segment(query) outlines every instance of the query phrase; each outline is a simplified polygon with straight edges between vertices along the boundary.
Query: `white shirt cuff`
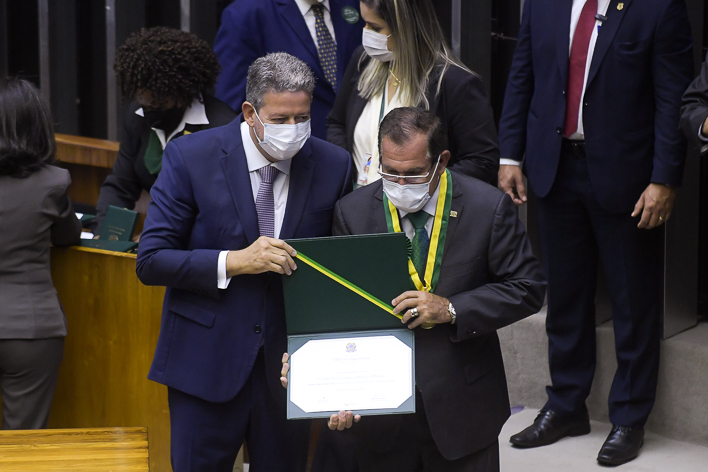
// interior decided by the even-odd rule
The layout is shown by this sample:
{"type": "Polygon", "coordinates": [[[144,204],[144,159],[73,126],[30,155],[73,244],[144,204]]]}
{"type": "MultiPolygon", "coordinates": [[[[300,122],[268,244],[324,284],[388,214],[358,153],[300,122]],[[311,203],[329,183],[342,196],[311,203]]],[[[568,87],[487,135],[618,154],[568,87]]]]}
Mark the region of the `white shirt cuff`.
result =
{"type": "Polygon", "coordinates": [[[217,287],[220,289],[226,289],[230,282],[231,278],[226,276],[227,271],[226,268],[226,264],[227,256],[229,251],[221,251],[219,254],[217,268],[217,287]]]}
{"type": "Polygon", "coordinates": [[[521,166],[522,162],[511,159],[505,158],[501,158],[500,161],[500,165],[510,165],[521,166]]]}
{"type": "Polygon", "coordinates": [[[703,124],[705,123],[701,123],[698,130],[698,136],[700,140],[704,142],[708,142],[708,136],[705,136],[702,132],[703,124]]]}

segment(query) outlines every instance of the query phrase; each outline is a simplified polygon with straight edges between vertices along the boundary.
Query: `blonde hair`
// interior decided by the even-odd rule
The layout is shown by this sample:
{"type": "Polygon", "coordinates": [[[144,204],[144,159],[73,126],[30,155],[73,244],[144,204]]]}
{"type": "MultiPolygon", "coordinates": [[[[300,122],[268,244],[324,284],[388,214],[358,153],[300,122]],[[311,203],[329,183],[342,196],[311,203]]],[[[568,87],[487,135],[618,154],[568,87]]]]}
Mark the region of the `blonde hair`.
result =
{"type": "MultiPolygon", "coordinates": [[[[395,43],[394,59],[389,64],[376,60],[370,60],[363,70],[358,83],[358,90],[366,100],[383,91],[388,79],[390,69],[401,82],[400,86],[401,100],[404,106],[419,106],[427,110],[430,106],[425,93],[428,87],[431,75],[438,64],[443,64],[438,79],[436,95],[440,92],[443,77],[450,66],[457,66],[473,74],[454,54],[446,41],[430,0],[361,0],[365,5],[375,11],[387,24],[395,43]]],[[[362,56],[360,66],[366,57],[362,56]]]]}

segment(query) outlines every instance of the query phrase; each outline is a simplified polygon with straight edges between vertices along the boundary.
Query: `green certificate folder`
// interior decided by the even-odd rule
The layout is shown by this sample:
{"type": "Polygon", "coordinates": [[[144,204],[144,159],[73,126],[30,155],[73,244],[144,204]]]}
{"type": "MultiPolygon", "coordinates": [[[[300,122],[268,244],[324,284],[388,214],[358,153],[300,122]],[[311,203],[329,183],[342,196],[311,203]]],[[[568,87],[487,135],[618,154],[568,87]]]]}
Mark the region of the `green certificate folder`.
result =
{"type": "MultiPolygon", "coordinates": [[[[296,250],[313,261],[388,305],[395,297],[412,288],[408,272],[407,240],[403,233],[348,236],[293,240],[285,241],[296,250]]],[[[292,275],[283,277],[287,330],[289,335],[382,329],[403,328],[400,320],[363,297],[328,277],[301,260],[296,259],[297,269],[292,275]]]]}
{"type": "Polygon", "coordinates": [[[100,235],[100,240],[119,241],[131,241],[136,227],[138,217],[138,213],[134,211],[110,205],[105,216],[100,235]]]}
{"type": "Polygon", "coordinates": [[[287,413],[289,419],[328,417],[341,409],[352,409],[363,416],[415,412],[414,379],[414,335],[398,318],[389,312],[392,299],[412,288],[408,272],[407,239],[403,233],[286,240],[298,252],[297,269],[289,276],[282,276],[291,370],[289,376],[287,413]]]}

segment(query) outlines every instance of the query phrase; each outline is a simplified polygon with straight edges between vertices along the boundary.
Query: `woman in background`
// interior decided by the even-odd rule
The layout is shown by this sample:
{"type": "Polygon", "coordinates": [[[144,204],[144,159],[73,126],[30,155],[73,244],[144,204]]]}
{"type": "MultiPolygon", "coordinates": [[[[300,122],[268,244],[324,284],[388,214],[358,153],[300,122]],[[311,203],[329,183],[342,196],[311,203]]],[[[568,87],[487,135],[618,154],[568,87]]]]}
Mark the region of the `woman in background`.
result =
{"type": "Polygon", "coordinates": [[[448,168],[495,185],[499,163],[498,140],[491,107],[481,79],[462,64],[449,48],[430,0],[362,0],[360,4],[361,14],[366,24],[363,34],[363,46],[355,52],[344,76],[333,109],[328,118],[327,140],[344,148],[352,154],[357,175],[355,183],[358,187],[378,180],[378,125],[386,114],[396,107],[417,106],[434,112],[442,121],[447,132],[451,157],[448,168]]]}
{"type": "Polygon", "coordinates": [[[68,171],[54,166],[55,144],[51,111],[35,87],[25,80],[10,79],[0,83],[0,383],[3,411],[2,429],[34,429],[46,427],[63,352],[64,338],[67,333],[66,319],[52,280],[50,269],[50,242],[55,245],[79,244],[81,228],[66,193],[71,180],[68,171]]]}

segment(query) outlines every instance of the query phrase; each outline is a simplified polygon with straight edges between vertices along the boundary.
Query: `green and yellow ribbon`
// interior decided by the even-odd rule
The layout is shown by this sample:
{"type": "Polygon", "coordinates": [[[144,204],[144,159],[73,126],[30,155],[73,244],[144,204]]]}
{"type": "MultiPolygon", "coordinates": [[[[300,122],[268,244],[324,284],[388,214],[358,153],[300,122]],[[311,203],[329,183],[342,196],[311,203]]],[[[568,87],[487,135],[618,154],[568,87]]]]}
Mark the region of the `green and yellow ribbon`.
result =
{"type": "MultiPolygon", "coordinates": [[[[452,198],[452,181],[450,172],[446,169],[445,173],[440,177],[439,191],[434,219],[425,271],[422,278],[418,273],[410,257],[408,263],[410,276],[414,286],[418,291],[434,292],[438,282],[443,255],[452,198]]],[[[398,211],[384,192],[384,208],[389,233],[402,232],[398,211]]]]}
{"type": "Polygon", "coordinates": [[[298,251],[295,257],[321,273],[331,279],[357,294],[375,305],[401,320],[402,316],[394,313],[392,306],[382,301],[373,295],[330,270],[298,251]]]}

